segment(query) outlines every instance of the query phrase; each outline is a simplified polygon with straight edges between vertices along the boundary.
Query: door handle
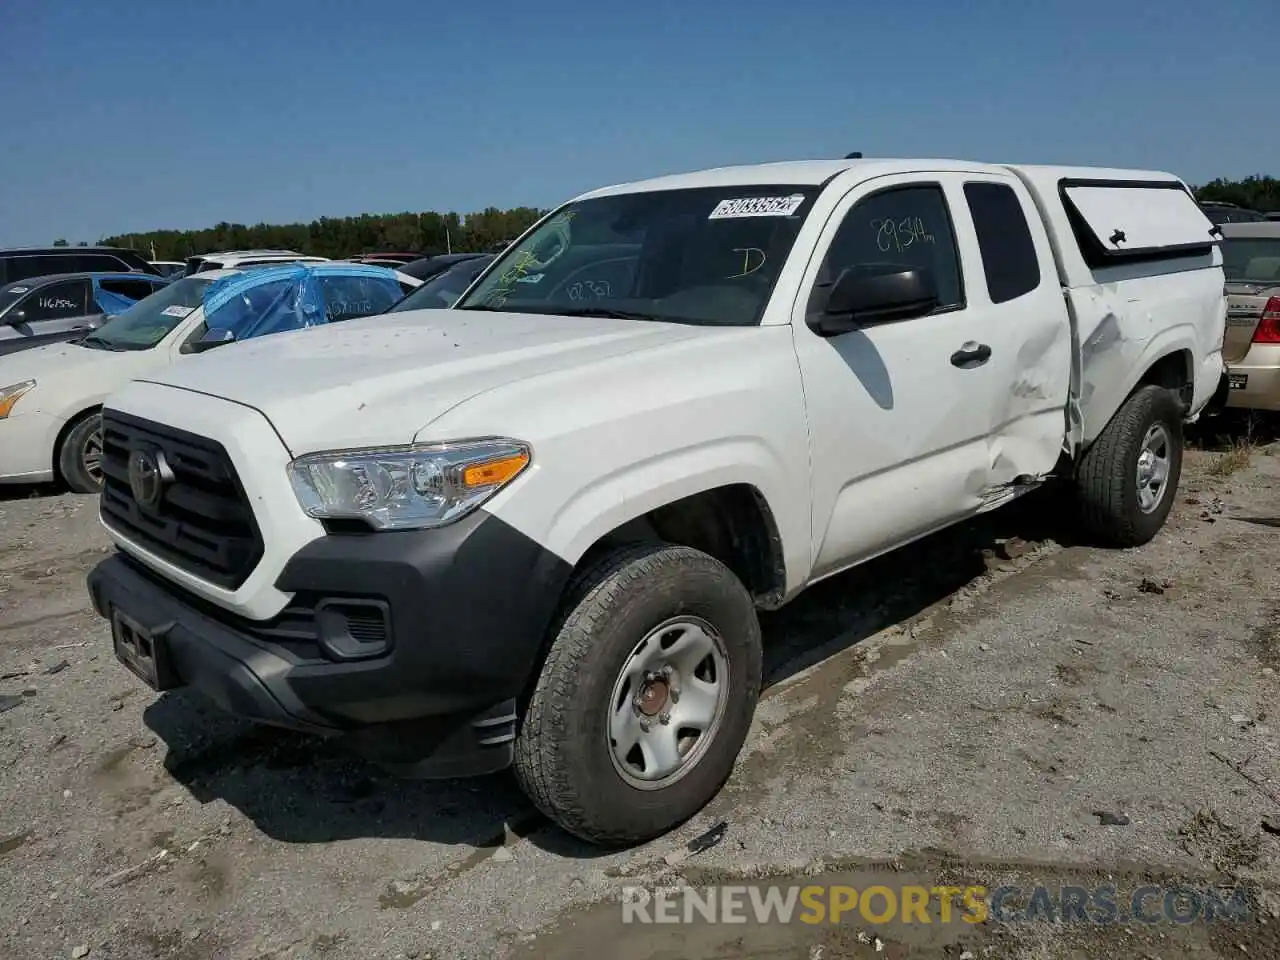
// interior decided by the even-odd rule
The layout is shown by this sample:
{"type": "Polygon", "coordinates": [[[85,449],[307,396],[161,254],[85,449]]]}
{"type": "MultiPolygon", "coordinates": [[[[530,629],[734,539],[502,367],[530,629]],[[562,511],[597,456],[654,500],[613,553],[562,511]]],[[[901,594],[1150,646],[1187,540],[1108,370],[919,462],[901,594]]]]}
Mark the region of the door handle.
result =
{"type": "Polygon", "coordinates": [[[951,355],[950,361],[953,366],[964,369],[968,369],[982,365],[991,357],[992,353],[990,346],[969,341],[963,344],[960,349],[951,355]]]}

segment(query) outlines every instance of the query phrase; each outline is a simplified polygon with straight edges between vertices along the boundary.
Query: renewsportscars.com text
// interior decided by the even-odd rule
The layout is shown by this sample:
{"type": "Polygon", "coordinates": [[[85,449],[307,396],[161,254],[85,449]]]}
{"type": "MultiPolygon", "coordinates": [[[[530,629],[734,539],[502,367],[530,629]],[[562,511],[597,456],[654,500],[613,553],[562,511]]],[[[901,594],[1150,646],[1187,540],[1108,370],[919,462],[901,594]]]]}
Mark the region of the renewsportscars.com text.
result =
{"type": "Polygon", "coordinates": [[[719,886],[665,888],[623,887],[621,901],[623,923],[678,923],[835,924],[855,920],[870,924],[902,923],[911,924],[1054,922],[1177,924],[1249,919],[1249,896],[1244,888],[1169,886],[1142,886],[1126,892],[1110,884],[1091,887],[1065,885],[1059,887],[878,885],[864,887],[811,884],[807,885],[719,886]]]}

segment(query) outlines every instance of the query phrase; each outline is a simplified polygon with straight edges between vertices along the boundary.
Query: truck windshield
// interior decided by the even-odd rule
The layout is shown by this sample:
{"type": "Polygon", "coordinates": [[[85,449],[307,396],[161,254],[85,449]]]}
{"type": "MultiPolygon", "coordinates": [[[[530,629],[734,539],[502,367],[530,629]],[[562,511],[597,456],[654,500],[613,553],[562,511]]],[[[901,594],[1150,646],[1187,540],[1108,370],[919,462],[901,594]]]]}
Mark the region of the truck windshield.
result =
{"type": "Polygon", "coordinates": [[[1280,237],[1269,238],[1257,237],[1230,237],[1223,244],[1223,266],[1227,281],[1280,285],[1280,237]]]}
{"type": "Polygon", "coordinates": [[[212,280],[204,277],[188,277],[177,279],[162,287],[155,293],[140,300],[126,311],[114,317],[80,342],[83,347],[120,351],[148,349],[154,347],[194,310],[201,305],[204,292],[212,280]]]}
{"type": "Polygon", "coordinates": [[[638,192],[586,199],[566,206],[505,253],[456,309],[495,310],[540,314],[608,316],[705,325],[744,326],[758,324],[774,284],[819,189],[811,185],[749,185],[638,192]]]}

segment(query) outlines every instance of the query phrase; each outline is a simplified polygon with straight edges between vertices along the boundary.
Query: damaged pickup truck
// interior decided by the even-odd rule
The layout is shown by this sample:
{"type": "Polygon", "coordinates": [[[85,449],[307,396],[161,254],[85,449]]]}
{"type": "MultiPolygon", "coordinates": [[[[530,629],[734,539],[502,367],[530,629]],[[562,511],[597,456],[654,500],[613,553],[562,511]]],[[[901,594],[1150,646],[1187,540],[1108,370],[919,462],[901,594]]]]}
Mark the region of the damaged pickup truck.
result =
{"type": "Polygon", "coordinates": [[[1196,417],[1221,383],[1225,306],[1219,237],[1179,178],[1156,172],[853,158],[726,168],[599,189],[555,209],[498,257],[450,310],[411,311],[264,338],[143,376],[105,402],[103,522],[118,547],[88,578],[95,609],[110,621],[117,657],[157,691],[190,685],[227,710],[256,721],[345,739],[368,758],[413,776],[444,777],[513,769],[532,801],[566,830],[600,844],[628,844],[656,837],[698,812],[724,784],[744,743],[762,681],[759,610],[780,607],[816,581],[1009,501],[1051,478],[1067,481],[1084,528],[1103,544],[1139,546],[1159,531],[1176,496],[1186,420],[1196,417]]]}

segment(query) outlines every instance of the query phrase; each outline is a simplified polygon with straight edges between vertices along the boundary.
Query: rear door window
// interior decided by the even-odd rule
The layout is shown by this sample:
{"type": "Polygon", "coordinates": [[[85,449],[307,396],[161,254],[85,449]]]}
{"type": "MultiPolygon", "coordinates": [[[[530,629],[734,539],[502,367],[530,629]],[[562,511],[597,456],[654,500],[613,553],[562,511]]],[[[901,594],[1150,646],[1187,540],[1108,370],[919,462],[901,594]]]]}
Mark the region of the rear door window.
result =
{"type": "Polygon", "coordinates": [[[111,293],[120,295],[136,301],[148,296],[163,285],[145,280],[123,279],[112,278],[100,280],[98,284],[101,289],[111,293]]]}
{"type": "Polygon", "coordinates": [[[74,271],[74,267],[66,257],[43,255],[19,255],[8,259],[7,282],[74,271]]]}
{"type": "Polygon", "coordinates": [[[163,284],[154,283],[141,279],[104,279],[97,282],[95,293],[96,305],[102,313],[114,315],[122,313],[138,301],[150,295],[163,284]]]}

